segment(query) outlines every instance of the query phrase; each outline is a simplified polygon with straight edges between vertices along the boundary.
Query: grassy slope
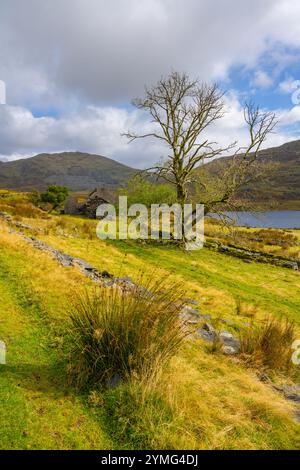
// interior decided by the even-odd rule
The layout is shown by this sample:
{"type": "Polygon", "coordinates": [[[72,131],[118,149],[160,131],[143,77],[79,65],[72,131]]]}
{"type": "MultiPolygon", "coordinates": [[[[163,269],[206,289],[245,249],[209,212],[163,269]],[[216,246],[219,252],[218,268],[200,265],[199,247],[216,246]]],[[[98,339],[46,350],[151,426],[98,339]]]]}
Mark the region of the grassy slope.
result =
{"type": "MultiPolygon", "coordinates": [[[[299,426],[291,419],[293,407],[268,387],[257,380],[254,373],[225,357],[207,353],[202,343],[189,344],[173,362],[161,379],[159,386],[160,400],[133,407],[131,391],[121,388],[103,395],[103,407],[88,407],[86,398],[66,386],[62,358],[61,336],[67,322],[66,304],[77,289],[90,283],[74,270],[62,268],[47,255],[37,252],[14,235],[8,235],[3,224],[0,231],[0,291],[2,299],[0,315],[0,337],[8,343],[8,365],[0,369],[1,392],[0,441],[2,448],[146,448],[300,448],[299,426]]],[[[243,315],[284,314],[299,322],[300,277],[297,273],[267,266],[249,265],[228,257],[203,250],[185,256],[176,250],[139,246],[133,243],[106,243],[98,241],[60,236],[51,231],[45,238],[49,243],[86,259],[101,269],[106,269],[115,274],[130,274],[135,278],[139,270],[158,276],[171,276],[184,281],[190,295],[200,300],[204,311],[245,322],[248,316],[235,317],[235,298],[240,295],[243,301],[243,315]]]]}
{"type": "Polygon", "coordinates": [[[0,286],[1,306],[0,337],[6,341],[8,350],[7,357],[8,366],[0,366],[0,397],[1,405],[0,448],[4,449],[55,448],[107,448],[112,445],[88,406],[66,386],[61,363],[62,359],[59,346],[60,342],[60,322],[65,314],[65,304],[70,289],[74,290],[79,279],[76,273],[65,273],[54,261],[42,256],[13,238],[9,239],[1,233],[0,266],[0,286]]]}
{"type": "MultiPolygon", "coordinates": [[[[237,299],[244,304],[245,315],[258,315],[275,314],[279,316],[283,315],[300,323],[300,278],[299,273],[286,269],[282,269],[262,264],[247,264],[241,260],[204,249],[184,254],[176,249],[168,247],[144,245],[129,241],[124,242],[116,241],[105,243],[97,239],[90,240],[81,238],[58,236],[51,231],[48,236],[42,238],[52,245],[73,255],[82,257],[101,270],[107,270],[116,275],[128,275],[137,276],[138,271],[147,272],[151,275],[155,272],[158,276],[174,278],[183,282],[188,294],[199,300],[204,310],[214,315],[237,320],[235,307],[237,299]]],[[[71,223],[80,224],[80,219],[64,218],[71,223]]]]}

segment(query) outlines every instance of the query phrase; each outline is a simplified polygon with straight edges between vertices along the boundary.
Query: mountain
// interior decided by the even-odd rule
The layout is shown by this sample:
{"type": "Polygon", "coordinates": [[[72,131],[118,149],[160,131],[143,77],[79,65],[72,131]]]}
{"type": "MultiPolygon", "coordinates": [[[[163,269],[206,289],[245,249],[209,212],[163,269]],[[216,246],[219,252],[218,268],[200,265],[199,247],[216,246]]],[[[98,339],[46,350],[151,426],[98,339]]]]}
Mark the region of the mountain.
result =
{"type": "MultiPolygon", "coordinates": [[[[90,190],[96,187],[119,187],[125,184],[128,179],[138,171],[106,157],[78,152],[63,152],[54,154],[40,154],[31,158],[8,162],[0,162],[0,188],[13,189],[25,191],[29,191],[34,189],[43,190],[52,184],[63,185],[74,191],[90,190]]],[[[243,198],[250,198],[254,201],[266,203],[273,201],[282,207],[287,209],[300,208],[300,139],[277,147],[263,150],[259,152],[258,162],[265,163],[271,161],[276,164],[267,181],[253,183],[244,188],[239,196],[243,198]]],[[[211,161],[205,166],[212,172],[218,172],[232,156],[211,161]]]]}
{"type": "Polygon", "coordinates": [[[26,159],[17,160],[12,162],[0,162],[0,188],[22,190],[20,191],[41,190],[45,189],[50,185],[55,184],[65,186],[74,191],[85,190],[89,190],[99,186],[106,187],[118,187],[124,185],[130,176],[136,173],[136,170],[113,160],[102,156],[79,152],[64,152],[60,153],[50,154],[45,153],[26,159]]]}
{"type": "MultiPolygon", "coordinates": [[[[246,198],[250,197],[255,202],[265,202],[269,201],[276,202],[280,206],[287,209],[300,208],[300,140],[296,140],[277,147],[261,150],[257,161],[263,164],[270,162],[275,163],[274,168],[268,176],[267,181],[263,181],[250,184],[243,188],[239,196],[246,198]]],[[[207,164],[207,168],[212,172],[218,172],[232,156],[215,160],[207,164]]]]}

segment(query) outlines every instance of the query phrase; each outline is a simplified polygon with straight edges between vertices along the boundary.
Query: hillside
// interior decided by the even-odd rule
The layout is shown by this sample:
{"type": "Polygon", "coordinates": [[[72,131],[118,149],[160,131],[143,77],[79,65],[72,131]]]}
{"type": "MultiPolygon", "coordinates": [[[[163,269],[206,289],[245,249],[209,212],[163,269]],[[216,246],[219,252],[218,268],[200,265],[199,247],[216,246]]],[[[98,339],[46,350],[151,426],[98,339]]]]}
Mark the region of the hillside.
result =
{"type": "MultiPolygon", "coordinates": [[[[140,382],[124,383],[114,388],[96,388],[80,391],[67,382],[66,355],[68,348],[66,333],[69,329],[70,306],[75,297],[85,289],[93,290],[92,280],[83,275],[76,265],[66,267],[53,258],[51,253],[38,250],[18,231],[12,231],[4,220],[0,218],[0,291],[2,303],[0,315],[0,338],[7,343],[7,366],[0,366],[0,395],[3,412],[0,417],[0,449],[212,449],[299,449],[300,442],[297,404],[287,400],[262,377],[256,368],[252,369],[237,358],[232,358],[212,349],[200,338],[187,342],[163,371],[157,382],[145,391],[140,382]]],[[[47,219],[22,219],[28,226],[27,235],[38,234],[39,241],[74,257],[84,259],[99,270],[139,280],[139,271],[160,281],[168,277],[170,284],[181,283],[187,293],[215,326],[237,334],[253,322],[256,326],[266,315],[293,320],[299,325],[300,292],[299,274],[291,270],[248,262],[204,249],[185,255],[181,250],[161,245],[144,245],[130,241],[101,241],[95,235],[95,221],[89,221],[91,232],[87,231],[87,221],[83,219],[49,215],[47,219]]],[[[278,383],[285,379],[279,376],[278,383]]]]}
{"type": "MultiPolygon", "coordinates": [[[[254,184],[250,184],[242,190],[240,196],[244,198],[250,198],[255,202],[266,202],[268,201],[278,203],[282,208],[293,209],[300,208],[300,140],[298,140],[281,145],[283,146],[266,149],[259,152],[259,159],[262,163],[273,162],[277,165],[268,177],[268,182],[257,182],[254,184]]],[[[228,160],[233,157],[229,157],[216,160],[208,164],[208,167],[212,172],[219,171],[228,160]]]]}
{"type": "MultiPolygon", "coordinates": [[[[124,185],[130,176],[134,174],[136,170],[106,157],[78,152],[64,152],[55,154],[39,154],[34,157],[10,162],[0,162],[0,188],[13,189],[24,191],[36,189],[43,190],[51,184],[63,185],[74,191],[89,190],[97,186],[116,187],[124,185]]],[[[278,147],[262,150],[259,154],[259,160],[263,163],[272,161],[277,165],[268,178],[268,182],[257,182],[242,189],[240,196],[256,202],[269,204],[274,203],[285,209],[300,209],[300,139],[278,147]]],[[[213,172],[218,172],[231,157],[226,157],[208,163],[207,168],[213,172]]]]}
{"type": "Polygon", "coordinates": [[[28,159],[23,159],[11,162],[0,162],[0,188],[21,190],[24,191],[36,189],[37,190],[43,190],[52,184],[63,185],[74,191],[90,189],[99,186],[106,186],[115,187],[123,185],[132,174],[134,174],[135,170],[106,157],[78,152],[63,152],[54,154],[40,154],[28,159]]]}

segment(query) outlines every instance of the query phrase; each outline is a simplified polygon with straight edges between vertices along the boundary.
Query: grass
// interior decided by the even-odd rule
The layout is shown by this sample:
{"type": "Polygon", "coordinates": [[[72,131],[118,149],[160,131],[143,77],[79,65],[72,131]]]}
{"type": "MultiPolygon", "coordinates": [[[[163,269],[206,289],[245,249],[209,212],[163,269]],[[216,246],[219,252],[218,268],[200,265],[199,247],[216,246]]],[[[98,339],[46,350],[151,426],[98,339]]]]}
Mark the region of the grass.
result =
{"type": "Polygon", "coordinates": [[[268,253],[278,256],[289,258],[300,259],[300,250],[299,235],[300,231],[272,229],[263,229],[239,227],[223,225],[214,220],[209,219],[206,223],[206,235],[207,239],[212,241],[217,240],[226,245],[238,246],[246,249],[268,253]]]}
{"type": "MultiPolygon", "coordinates": [[[[118,241],[104,242],[96,238],[91,239],[76,235],[72,229],[73,236],[59,236],[54,229],[44,236],[39,236],[51,245],[75,256],[83,257],[100,270],[106,270],[116,275],[129,275],[136,279],[137,272],[144,271],[150,275],[155,271],[160,278],[170,277],[170,279],[183,284],[189,295],[200,301],[203,308],[206,312],[236,321],[236,305],[237,299],[242,305],[245,315],[241,316],[241,321],[249,320],[248,313],[263,319],[269,311],[279,317],[286,317],[300,324],[300,278],[299,273],[263,264],[246,264],[241,260],[215,253],[207,249],[187,253],[183,256],[175,247],[141,244],[131,241],[118,241]]],[[[71,218],[66,218],[72,228],[76,223],[80,227],[82,223],[81,219],[71,218]]]]}
{"type": "Polygon", "coordinates": [[[68,296],[68,289],[75,289],[78,277],[75,273],[69,277],[50,260],[42,258],[15,240],[7,245],[1,233],[0,268],[0,288],[1,302],[0,335],[7,345],[7,366],[0,366],[1,423],[0,430],[0,449],[53,449],[107,448],[111,446],[110,440],[81,398],[66,386],[61,348],[59,347],[61,330],[61,320],[65,315],[65,306],[68,296]],[[32,259],[32,264],[28,265],[28,257],[32,259]],[[39,281],[34,282],[33,272],[39,281]]]}
{"type": "Polygon", "coordinates": [[[267,318],[259,327],[247,329],[240,335],[241,352],[242,356],[246,362],[255,366],[269,370],[282,371],[287,372],[292,369],[291,354],[291,346],[295,339],[295,331],[294,324],[286,320],[285,321],[272,318],[267,318]]]}
{"type": "Polygon", "coordinates": [[[31,202],[30,193],[19,193],[15,191],[0,190],[0,211],[8,212],[13,215],[20,217],[36,218],[41,219],[43,218],[46,219],[48,218],[47,214],[38,208],[31,202]]]}
{"type": "MultiPolygon", "coordinates": [[[[63,268],[47,255],[37,251],[13,234],[9,234],[5,225],[0,225],[0,290],[2,298],[0,316],[0,338],[8,344],[7,366],[0,366],[1,413],[0,420],[0,447],[11,449],[45,448],[60,449],[91,449],[95,448],[128,449],[136,448],[163,449],[300,449],[300,429],[293,419],[294,407],[266,384],[259,382],[254,372],[220,354],[207,354],[205,344],[200,340],[188,342],[174,357],[154,385],[146,392],[136,379],[111,390],[93,389],[87,395],[66,384],[66,346],[63,339],[70,324],[69,304],[75,293],[93,289],[91,283],[74,268],[63,268]]],[[[237,324],[262,318],[268,313],[276,317],[285,316],[300,324],[300,273],[265,265],[246,264],[239,260],[205,250],[184,255],[176,249],[128,242],[108,243],[67,233],[68,224],[82,225],[84,221],[74,218],[67,218],[63,233],[57,232],[54,216],[50,221],[31,220],[37,227],[46,227],[52,223],[47,233],[37,232],[38,236],[53,246],[85,259],[102,270],[106,269],[116,275],[130,275],[136,280],[141,269],[145,274],[155,272],[155,279],[160,282],[167,278],[169,283],[182,282],[188,295],[199,301],[203,312],[212,314],[214,318],[231,318],[237,324]],[[239,315],[236,314],[236,299],[240,299],[239,315]]]]}
{"type": "Polygon", "coordinates": [[[141,382],[150,383],[155,379],[162,369],[178,351],[184,340],[186,333],[179,315],[183,306],[180,300],[180,292],[175,289],[164,291],[161,283],[146,282],[142,288],[142,277],[138,285],[129,290],[98,286],[91,293],[87,292],[79,297],[74,303],[71,315],[71,325],[70,340],[73,346],[70,364],[73,379],[79,387],[111,383],[117,381],[129,382],[133,377],[141,382]]]}

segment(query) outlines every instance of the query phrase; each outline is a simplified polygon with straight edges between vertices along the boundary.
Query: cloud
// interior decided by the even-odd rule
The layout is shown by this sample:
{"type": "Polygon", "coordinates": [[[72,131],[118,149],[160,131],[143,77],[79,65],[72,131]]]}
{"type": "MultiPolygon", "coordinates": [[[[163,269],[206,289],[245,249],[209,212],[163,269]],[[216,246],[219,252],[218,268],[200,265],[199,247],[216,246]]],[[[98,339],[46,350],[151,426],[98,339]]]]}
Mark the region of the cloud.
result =
{"type": "Polygon", "coordinates": [[[281,124],[286,126],[289,125],[298,124],[300,121],[300,106],[297,105],[292,108],[288,110],[281,110],[277,113],[281,124]]]}
{"type": "Polygon", "coordinates": [[[251,82],[252,86],[264,89],[264,88],[268,88],[273,85],[273,80],[265,71],[259,70],[255,72],[253,80],[251,82]]]}
{"type": "Polygon", "coordinates": [[[22,107],[7,106],[0,106],[0,139],[1,145],[0,160],[13,160],[22,157],[29,157],[40,152],[80,151],[94,153],[117,159],[121,162],[137,167],[143,167],[149,163],[155,163],[163,154],[165,150],[155,143],[138,142],[134,145],[128,145],[128,140],[120,134],[127,132],[129,128],[134,128],[143,133],[148,132],[151,125],[141,112],[134,110],[126,110],[121,108],[88,106],[79,113],[58,118],[48,117],[35,118],[30,111],[22,107]]]}
{"type": "Polygon", "coordinates": [[[6,92],[5,81],[4,83],[1,79],[0,82],[0,105],[6,103],[6,92]]]}
{"type": "MultiPolygon", "coordinates": [[[[0,41],[2,45],[0,75],[7,83],[10,104],[65,107],[71,99],[96,104],[124,103],[141,92],[145,83],[150,83],[173,68],[186,71],[203,79],[221,79],[226,77],[231,66],[238,64],[254,67],[259,57],[279,41],[290,46],[300,47],[300,6],[298,0],[246,0],[242,2],[211,0],[188,0],[184,2],[177,0],[113,0],[109,2],[100,0],[60,0],[53,0],[45,2],[38,0],[1,0],[0,41]]],[[[266,80],[262,71],[257,80],[266,80]]]]}
{"type": "Polygon", "coordinates": [[[281,92],[287,94],[289,94],[293,92],[293,91],[296,87],[296,80],[292,77],[290,76],[283,81],[279,83],[278,87],[281,92]]]}
{"type": "MultiPolygon", "coordinates": [[[[1,0],[0,35],[0,78],[7,83],[7,107],[0,106],[0,158],[14,158],[44,151],[79,150],[103,154],[138,167],[144,167],[165,155],[165,151],[159,144],[142,141],[129,145],[119,134],[129,128],[147,129],[149,125],[145,116],[129,107],[130,99],[143,93],[144,85],[152,83],[173,68],[204,80],[227,80],[230,86],[230,72],[233,67],[245,67],[253,78],[253,85],[262,89],[271,86],[273,74],[266,73],[262,58],[269,53],[278,70],[299,58],[300,42],[300,4],[298,0],[246,0],[242,2],[213,0],[142,0],[88,0],[53,0],[49,1],[31,0],[1,0]]],[[[220,141],[246,139],[239,99],[232,92],[228,99],[228,115],[213,129],[220,141]]],[[[285,122],[293,119],[292,114],[287,112],[285,122]]],[[[279,134],[289,138],[288,129],[279,134]]],[[[279,88],[284,91],[283,83],[279,88]]]]}
{"type": "MultiPolygon", "coordinates": [[[[128,165],[138,168],[147,168],[168,155],[168,148],[155,139],[141,139],[129,144],[127,139],[120,134],[133,130],[140,134],[148,133],[154,130],[154,125],[146,114],[138,110],[113,107],[86,106],[74,114],[61,117],[36,117],[26,108],[5,105],[0,107],[0,140],[1,144],[0,159],[7,161],[29,156],[43,152],[78,151],[88,152],[108,156],[128,165]]],[[[221,146],[226,147],[231,143],[237,141],[239,146],[246,146],[249,141],[248,131],[243,118],[243,108],[239,100],[239,95],[231,90],[225,97],[225,108],[226,112],[223,118],[215,123],[203,134],[202,138],[216,142],[221,146]]],[[[279,145],[285,142],[296,138],[294,133],[290,131],[288,126],[300,122],[300,106],[296,106],[290,110],[281,109],[277,111],[280,122],[276,134],[271,134],[263,147],[279,145]]]]}

